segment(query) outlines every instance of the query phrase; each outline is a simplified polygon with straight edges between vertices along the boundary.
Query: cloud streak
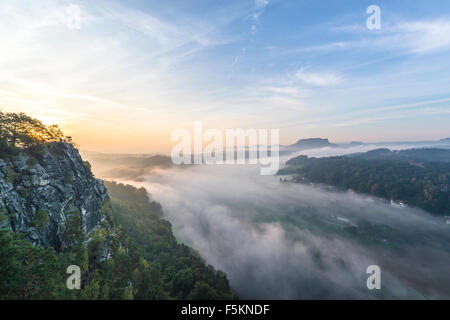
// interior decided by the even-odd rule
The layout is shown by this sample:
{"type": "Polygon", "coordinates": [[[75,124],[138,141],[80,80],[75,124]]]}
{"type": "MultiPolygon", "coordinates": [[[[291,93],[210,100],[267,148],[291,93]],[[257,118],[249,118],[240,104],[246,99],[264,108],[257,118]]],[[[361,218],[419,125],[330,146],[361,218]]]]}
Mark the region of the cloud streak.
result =
{"type": "Polygon", "coordinates": [[[328,53],[340,50],[365,50],[370,49],[392,53],[396,52],[403,55],[428,54],[450,50],[450,19],[446,18],[436,18],[432,20],[404,20],[396,23],[384,24],[381,30],[376,33],[370,31],[362,25],[350,25],[335,27],[331,29],[337,33],[344,33],[358,37],[354,40],[343,41],[302,48],[298,48],[298,52],[311,52],[328,53]]]}
{"type": "Polygon", "coordinates": [[[262,14],[263,14],[266,7],[269,3],[269,0],[255,0],[254,4],[255,4],[256,11],[251,15],[255,23],[251,25],[251,27],[250,29],[252,34],[256,34],[257,30],[257,24],[259,23],[259,19],[262,14]]]}
{"type": "Polygon", "coordinates": [[[305,69],[301,69],[296,72],[295,76],[301,81],[306,84],[315,86],[319,86],[324,87],[336,85],[343,81],[343,77],[337,74],[333,73],[317,73],[309,72],[305,69]]]}

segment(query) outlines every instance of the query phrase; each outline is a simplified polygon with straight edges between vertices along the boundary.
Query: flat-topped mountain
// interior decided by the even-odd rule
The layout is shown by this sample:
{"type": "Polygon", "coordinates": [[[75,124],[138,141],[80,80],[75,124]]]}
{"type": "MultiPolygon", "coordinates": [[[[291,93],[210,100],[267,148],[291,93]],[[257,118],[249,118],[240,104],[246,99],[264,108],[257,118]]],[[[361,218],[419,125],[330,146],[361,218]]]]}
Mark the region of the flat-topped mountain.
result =
{"type": "Polygon", "coordinates": [[[302,139],[298,140],[295,144],[288,146],[288,148],[294,148],[298,150],[302,150],[319,148],[328,147],[335,147],[338,145],[331,143],[330,143],[328,139],[316,138],[309,138],[307,139],[302,139]]]}

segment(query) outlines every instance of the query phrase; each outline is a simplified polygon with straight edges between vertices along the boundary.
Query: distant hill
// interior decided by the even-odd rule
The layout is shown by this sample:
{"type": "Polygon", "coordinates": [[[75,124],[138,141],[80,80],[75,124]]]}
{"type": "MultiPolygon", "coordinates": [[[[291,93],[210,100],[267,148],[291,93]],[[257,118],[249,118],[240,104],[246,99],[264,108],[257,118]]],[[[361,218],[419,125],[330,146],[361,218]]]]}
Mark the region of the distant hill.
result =
{"type": "Polygon", "coordinates": [[[171,158],[168,156],[162,155],[110,154],[99,153],[86,151],[82,151],[83,158],[84,158],[92,165],[92,169],[95,175],[103,179],[120,179],[138,181],[143,181],[145,177],[155,170],[163,168],[167,168],[173,165],[171,158]]]}
{"type": "Polygon", "coordinates": [[[362,153],[351,154],[347,156],[353,157],[357,157],[362,159],[373,160],[386,160],[409,161],[417,161],[440,162],[450,162],[450,149],[427,148],[419,149],[396,150],[392,151],[386,148],[381,148],[362,153]]]}
{"type": "Polygon", "coordinates": [[[280,155],[287,155],[291,153],[304,150],[317,149],[326,147],[339,148],[349,148],[361,146],[367,146],[375,148],[398,148],[398,146],[408,146],[411,148],[429,148],[450,149],[450,138],[446,138],[434,141],[396,141],[374,142],[368,143],[360,141],[353,141],[349,143],[330,143],[329,139],[317,138],[309,138],[307,139],[299,139],[296,143],[291,145],[281,146],[280,151],[280,155]]]}
{"type": "Polygon", "coordinates": [[[418,207],[437,215],[450,215],[450,149],[413,149],[398,151],[392,151],[388,149],[376,149],[368,152],[343,156],[316,158],[309,158],[305,156],[296,157],[286,162],[287,167],[280,170],[278,174],[283,175],[292,175],[299,181],[321,183],[331,185],[346,190],[350,189],[357,192],[369,194],[389,200],[402,201],[407,204],[418,207]]]}
{"type": "Polygon", "coordinates": [[[310,138],[308,139],[301,139],[296,143],[287,147],[287,148],[299,150],[303,150],[320,148],[327,147],[338,147],[338,145],[336,144],[330,143],[328,139],[316,138],[310,138]]]}

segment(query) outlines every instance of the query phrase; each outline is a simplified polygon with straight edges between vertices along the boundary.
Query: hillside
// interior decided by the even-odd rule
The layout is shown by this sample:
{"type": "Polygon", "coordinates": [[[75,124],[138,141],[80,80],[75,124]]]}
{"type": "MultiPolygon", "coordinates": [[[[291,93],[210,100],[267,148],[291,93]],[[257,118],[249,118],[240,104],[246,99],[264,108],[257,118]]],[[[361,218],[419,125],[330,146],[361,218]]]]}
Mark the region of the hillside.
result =
{"type": "Polygon", "coordinates": [[[327,184],[346,190],[351,189],[357,192],[369,194],[390,200],[401,201],[409,205],[416,206],[436,215],[450,215],[450,173],[449,150],[431,149],[416,149],[393,152],[387,149],[380,149],[356,155],[321,158],[309,158],[305,156],[300,156],[287,161],[287,167],[279,171],[280,175],[290,174],[302,179],[298,181],[307,181],[327,184]]]}
{"type": "Polygon", "coordinates": [[[221,271],[216,271],[213,266],[205,264],[198,253],[188,246],[178,243],[172,232],[172,227],[170,223],[162,218],[162,209],[160,204],[150,200],[144,188],[138,189],[130,185],[118,184],[114,182],[104,182],[111,197],[114,220],[118,226],[122,227],[125,232],[150,264],[153,270],[152,277],[152,282],[158,285],[158,295],[154,296],[149,291],[150,296],[141,296],[137,298],[153,298],[170,297],[178,299],[226,299],[237,298],[231,293],[226,274],[221,271]]]}
{"type": "Polygon", "coordinates": [[[401,150],[390,150],[385,148],[381,148],[362,153],[350,154],[349,157],[352,157],[369,160],[379,160],[402,161],[410,161],[445,162],[450,163],[450,149],[428,148],[413,149],[401,150]]]}

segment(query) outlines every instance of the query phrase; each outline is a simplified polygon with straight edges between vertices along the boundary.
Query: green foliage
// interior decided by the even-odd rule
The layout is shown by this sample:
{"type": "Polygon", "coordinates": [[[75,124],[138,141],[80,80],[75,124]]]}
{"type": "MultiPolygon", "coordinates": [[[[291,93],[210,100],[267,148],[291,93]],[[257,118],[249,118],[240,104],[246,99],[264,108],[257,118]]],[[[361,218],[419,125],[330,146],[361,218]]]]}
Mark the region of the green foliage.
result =
{"type": "Polygon", "coordinates": [[[67,248],[75,248],[79,246],[83,242],[84,238],[84,233],[81,227],[81,219],[80,214],[78,210],[74,210],[65,214],[66,220],[62,228],[62,235],[58,251],[60,252],[67,248]]]}
{"type": "Polygon", "coordinates": [[[0,208],[0,226],[4,224],[8,221],[8,212],[6,208],[2,208],[1,210],[0,208]]]}
{"type": "Polygon", "coordinates": [[[7,169],[6,180],[12,183],[14,182],[17,176],[17,171],[16,173],[14,169],[10,164],[7,169]]]}
{"type": "Polygon", "coordinates": [[[83,161],[84,165],[89,172],[91,172],[91,165],[89,161],[84,161],[84,163],[83,161]]]}
{"type": "MultiPolygon", "coordinates": [[[[133,298],[134,290],[130,284],[132,277],[133,260],[131,255],[127,255],[111,245],[111,254],[109,259],[103,262],[98,262],[95,254],[88,258],[88,248],[82,243],[74,243],[69,247],[65,247],[64,251],[56,253],[50,248],[45,248],[38,246],[34,246],[8,230],[0,230],[0,299],[128,299],[133,298]],[[68,277],[66,270],[69,265],[79,265],[83,274],[81,290],[69,290],[66,286],[66,281],[68,277]]],[[[108,238],[116,236],[105,230],[99,230],[99,233],[108,238]]],[[[99,244],[96,238],[89,243],[89,251],[99,244]]],[[[110,238],[106,244],[112,244],[110,238]]]]}
{"type": "Polygon", "coordinates": [[[49,221],[49,215],[47,210],[40,210],[37,214],[35,218],[32,222],[31,225],[35,226],[38,230],[40,230],[44,228],[48,223],[49,221]]]}
{"type": "MultiPolygon", "coordinates": [[[[450,192],[441,190],[441,185],[450,185],[450,162],[428,162],[424,161],[418,164],[414,161],[392,156],[386,156],[381,160],[380,151],[375,155],[370,152],[358,157],[349,157],[343,156],[339,157],[317,158],[298,157],[288,161],[288,172],[305,178],[310,181],[328,184],[347,190],[351,189],[357,192],[369,194],[388,199],[401,200],[407,204],[418,207],[437,215],[450,215],[450,192]]],[[[420,153],[421,159],[427,159],[423,152],[415,151],[410,153],[400,152],[401,157],[406,157],[405,154],[414,154],[417,158],[420,153]]]]}
{"type": "MultiPolygon", "coordinates": [[[[187,246],[178,244],[172,233],[170,224],[161,218],[161,205],[149,201],[146,190],[112,183],[106,183],[112,195],[111,199],[104,202],[102,214],[119,222],[122,227],[115,228],[111,221],[105,220],[100,227],[89,234],[90,241],[86,243],[85,233],[82,227],[82,218],[78,210],[65,213],[65,222],[59,227],[61,236],[60,243],[57,248],[45,248],[33,245],[22,238],[21,234],[15,234],[8,230],[0,230],[0,299],[175,299],[230,299],[236,297],[230,290],[227,278],[224,272],[214,270],[213,266],[207,266],[197,253],[187,246]],[[66,286],[66,281],[69,276],[65,271],[69,265],[78,265],[82,273],[81,290],[69,290],[66,286]]],[[[31,224],[38,229],[44,228],[49,222],[48,211],[40,210],[31,224]]],[[[1,216],[7,215],[7,211],[2,209],[1,216]]]]}
{"type": "Polygon", "coordinates": [[[120,184],[113,182],[104,182],[111,198],[111,203],[116,224],[121,226],[129,236],[130,240],[144,256],[145,260],[141,259],[137,267],[133,272],[135,297],[139,299],[159,299],[167,297],[178,299],[196,298],[204,295],[216,299],[232,299],[237,297],[231,292],[226,274],[220,271],[216,271],[212,266],[208,266],[194,250],[187,246],[177,242],[172,232],[171,224],[161,218],[162,212],[160,204],[150,200],[146,190],[142,188],[138,189],[132,186],[120,184]],[[151,278],[151,282],[144,280],[151,278]]]}
{"type": "Polygon", "coordinates": [[[211,286],[204,282],[200,281],[196,283],[194,288],[190,293],[188,297],[188,299],[193,300],[214,300],[219,298],[216,291],[211,286]]]}
{"type": "Polygon", "coordinates": [[[72,138],[64,135],[57,125],[45,126],[40,120],[30,117],[23,113],[6,113],[0,112],[0,150],[4,150],[10,148],[27,148],[49,142],[62,141],[72,143],[72,138]]]}
{"type": "Polygon", "coordinates": [[[53,253],[51,249],[35,246],[24,240],[20,240],[8,230],[0,230],[0,299],[64,299],[70,296],[63,294],[67,291],[64,290],[65,280],[59,264],[57,256],[53,253]]]}
{"type": "Polygon", "coordinates": [[[38,160],[35,158],[36,157],[30,156],[27,161],[26,164],[30,167],[32,167],[37,164],[38,160]]]}
{"type": "Polygon", "coordinates": [[[109,198],[106,198],[102,205],[101,211],[102,215],[108,218],[111,218],[112,220],[112,210],[111,203],[109,198]]]}
{"type": "Polygon", "coordinates": [[[69,175],[66,175],[64,180],[64,184],[69,185],[73,185],[74,183],[72,174],[67,174],[69,175]]]}
{"type": "Polygon", "coordinates": [[[96,270],[94,278],[84,287],[80,294],[80,298],[84,300],[95,300],[100,298],[101,286],[100,281],[101,283],[101,278],[100,273],[96,270]]]}

